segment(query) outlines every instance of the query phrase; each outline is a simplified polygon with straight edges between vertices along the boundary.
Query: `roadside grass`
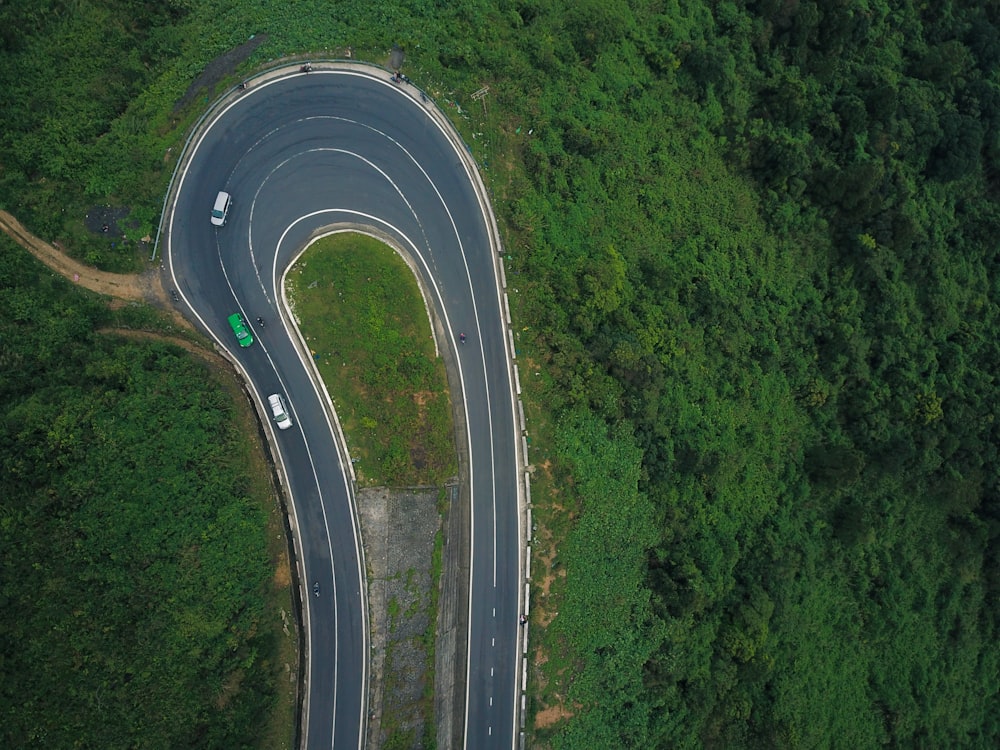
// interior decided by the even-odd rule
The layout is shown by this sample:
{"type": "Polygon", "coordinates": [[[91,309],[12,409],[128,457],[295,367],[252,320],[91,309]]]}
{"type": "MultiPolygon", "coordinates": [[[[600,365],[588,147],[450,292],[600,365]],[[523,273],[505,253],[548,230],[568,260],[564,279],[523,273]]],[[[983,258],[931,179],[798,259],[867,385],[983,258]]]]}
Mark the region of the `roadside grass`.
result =
{"type": "MultiPolygon", "coordinates": [[[[285,512],[269,459],[264,449],[264,441],[248,441],[240,464],[246,467],[247,493],[259,506],[266,521],[265,528],[269,568],[273,573],[263,593],[265,620],[262,624],[269,632],[267,652],[258,655],[261,669],[270,675],[270,683],[274,689],[274,698],[256,747],[282,750],[294,748],[298,711],[298,678],[299,656],[298,619],[294,599],[295,589],[289,554],[285,512]]],[[[245,435],[260,434],[259,421],[245,391],[230,368],[215,367],[218,382],[236,407],[234,411],[240,432],[245,435]]],[[[218,360],[210,356],[205,359],[210,363],[218,360]]]]}
{"type": "Polygon", "coordinates": [[[572,673],[572,665],[567,655],[569,651],[548,626],[564,606],[562,598],[565,587],[565,570],[559,556],[559,542],[569,536],[576,515],[572,490],[566,477],[561,474],[558,461],[553,460],[548,449],[554,442],[551,412],[544,408],[546,394],[551,386],[546,366],[532,357],[532,353],[525,351],[519,357],[522,393],[526,419],[532,441],[529,449],[532,516],[531,520],[530,633],[528,676],[529,682],[527,724],[536,742],[545,743],[548,728],[571,713],[572,708],[565,705],[566,680],[572,673]]]}
{"type": "Polygon", "coordinates": [[[439,485],[457,472],[450,402],[443,361],[437,354],[421,295],[409,267],[394,251],[378,240],[352,232],[325,237],[311,246],[288,273],[286,288],[295,316],[332,399],[347,440],[359,485],[380,486],[416,486],[439,485]]]}

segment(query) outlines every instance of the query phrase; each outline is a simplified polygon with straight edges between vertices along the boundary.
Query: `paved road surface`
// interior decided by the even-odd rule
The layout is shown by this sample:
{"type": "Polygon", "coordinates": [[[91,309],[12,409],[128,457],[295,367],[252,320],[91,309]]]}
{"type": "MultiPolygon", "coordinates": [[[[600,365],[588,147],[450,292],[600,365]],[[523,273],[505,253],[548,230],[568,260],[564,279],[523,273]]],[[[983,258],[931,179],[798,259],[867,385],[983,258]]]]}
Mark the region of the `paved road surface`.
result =
{"type": "Polygon", "coordinates": [[[175,285],[203,328],[232,352],[261,402],[272,392],[286,393],[296,425],[274,436],[293,500],[299,562],[305,572],[304,615],[308,636],[308,676],[303,745],[310,748],[363,748],[369,650],[361,554],[353,492],[339,452],[326,397],[316,386],[309,363],[302,363],[281,297],[281,276],[314,234],[360,224],[396,243],[412,259],[458,359],[462,401],[466,404],[472,504],[472,548],[466,715],[466,748],[511,748],[515,742],[519,572],[517,441],[506,339],[488,223],[466,164],[422,102],[380,71],[364,73],[356,68],[280,76],[250,86],[215,118],[198,143],[181,180],[168,225],[166,256],[175,285]],[[225,318],[237,310],[251,323],[261,315],[269,325],[253,328],[257,342],[247,350],[237,347],[225,318]],[[209,223],[209,211],[220,188],[235,198],[226,226],[218,230],[209,223]],[[320,597],[312,596],[313,581],[320,583],[320,597]],[[469,337],[464,345],[457,343],[460,330],[469,337]]]}

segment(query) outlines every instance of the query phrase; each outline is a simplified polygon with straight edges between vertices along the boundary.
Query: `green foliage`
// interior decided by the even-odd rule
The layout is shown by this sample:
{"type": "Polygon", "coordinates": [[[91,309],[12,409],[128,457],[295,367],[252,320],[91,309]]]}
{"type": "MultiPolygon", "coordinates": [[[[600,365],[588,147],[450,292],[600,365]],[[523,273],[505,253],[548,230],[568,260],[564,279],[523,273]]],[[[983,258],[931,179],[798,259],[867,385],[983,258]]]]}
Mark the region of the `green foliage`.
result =
{"type": "Polygon", "coordinates": [[[5,238],[0,243],[0,358],[4,365],[0,385],[0,498],[0,585],[2,648],[0,655],[0,736],[7,747],[72,747],[82,743],[104,747],[250,747],[273,698],[272,672],[264,666],[272,648],[261,628],[264,586],[268,573],[261,507],[244,472],[248,450],[232,428],[233,406],[213,378],[174,347],[156,343],[135,343],[92,332],[108,317],[104,307],[28,261],[5,238]]]}
{"type": "MultiPolygon", "coordinates": [[[[997,19],[963,2],[939,17],[932,8],[765,3],[693,3],[668,11],[635,2],[616,19],[618,35],[584,34],[551,5],[534,5],[514,50],[549,78],[517,106],[537,133],[520,143],[529,177],[513,182],[507,214],[520,313],[534,335],[532,356],[544,364],[550,388],[539,396],[558,414],[585,408],[614,424],[628,423],[642,457],[639,490],[652,501],[659,537],[649,548],[646,583],[661,643],[639,668],[646,691],[623,700],[613,688],[597,709],[574,688],[587,672],[594,634],[565,627],[581,585],[598,598],[609,595],[587,561],[559,550],[566,578],[553,627],[579,662],[559,661],[543,683],[554,686],[572,717],[551,736],[553,746],[868,747],[882,743],[972,747],[996,744],[998,696],[994,670],[997,611],[985,594],[997,588],[987,561],[996,552],[995,481],[987,468],[996,452],[990,386],[998,318],[989,277],[995,258],[997,220],[988,148],[996,128],[992,51],[997,19]],[[540,55],[538,39],[549,40],[552,54],[540,55]]],[[[605,517],[581,502],[570,539],[588,529],[590,513],[613,532],[605,517]]]]}
{"type": "MultiPolygon", "coordinates": [[[[990,3],[644,0],[566,5],[548,0],[474,0],[458,4],[374,2],[250,4],[221,0],[149,4],[107,3],[7,3],[0,10],[0,77],[11,104],[0,115],[0,201],[45,235],[61,237],[91,201],[131,204],[144,232],[153,225],[171,162],[163,158],[193,114],[173,107],[210,60],[258,32],[270,35],[249,65],[305,50],[327,55],[349,44],[363,58],[382,60],[393,42],[407,48],[407,72],[434,95],[467,108],[458,124],[479,157],[505,227],[520,347],[541,375],[525,385],[561,433],[554,468],[570,518],[556,565],[565,575],[546,604],[560,613],[547,632],[547,702],[559,691],[570,719],[536,731],[537,740],[561,747],[994,747],[1000,734],[997,629],[1000,558],[996,505],[998,316],[996,187],[1000,168],[1000,20],[990,3]],[[483,116],[464,97],[486,83],[491,94],[483,116]]],[[[30,349],[0,337],[1,385],[47,380],[50,372],[79,372],[117,393],[138,377],[135,364],[109,356],[94,364],[89,321],[106,314],[43,276],[44,306],[11,263],[2,301],[30,349]]],[[[91,386],[63,378],[46,399],[18,398],[24,424],[52,423],[17,460],[71,474],[78,495],[96,478],[76,467],[104,422],[76,401],[91,386]]],[[[427,375],[420,360],[379,354],[389,335],[363,293],[358,318],[343,324],[378,341],[364,374],[366,386],[427,375]]],[[[398,440],[379,447],[384,464],[403,464],[409,446],[398,440]]],[[[391,417],[358,411],[357,423],[384,428],[391,417]]]]}
{"type": "Polygon", "coordinates": [[[318,240],[288,274],[289,296],[305,337],[333,399],[360,476],[368,481],[401,486],[439,483],[454,473],[455,456],[450,408],[443,365],[436,352],[420,291],[409,267],[390,247],[365,235],[341,234],[318,240]]]}
{"type": "Polygon", "coordinates": [[[568,574],[561,612],[551,627],[552,648],[569,648],[569,658],[579,660],[567,699],[582,708],[579,720],[558,735],[553,744],[557,747],[648,747],[651,706],[643,699],[642,668],[663,642],[662,625],[654,617],[644,573],[647,552],[657,541],[653,505],[638,489],[641,455],[624,425],[609,436],[602,421],[580,409],[566,416],[559,428],[558,453],[569,468],[580,507],[580,518],[559,550],[568,574]]]}

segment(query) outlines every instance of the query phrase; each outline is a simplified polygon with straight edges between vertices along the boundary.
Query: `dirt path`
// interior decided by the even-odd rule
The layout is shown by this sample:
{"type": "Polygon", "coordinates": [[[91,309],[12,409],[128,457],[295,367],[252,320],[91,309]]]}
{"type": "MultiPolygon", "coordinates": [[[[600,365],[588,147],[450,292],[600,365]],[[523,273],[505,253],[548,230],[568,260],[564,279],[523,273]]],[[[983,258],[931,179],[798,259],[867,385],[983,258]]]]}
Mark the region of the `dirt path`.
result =
{"type": "Polygon", "coordinates": [[[71,281],[94,292],[123,300],[142,301],[169,312],[177,323],[187,328],[192,326],[174,308],[163,286],[158,268],[152,267],[140,274],[119,274],[104,272],[82,264],[68,256],[58,248],[33,235],[8,212],[0,210],[0,228],[47,266],[71,281]]]}
{"type": "Polygon", "coordinates": [[[116,328],[102,328],[97,330],[98,333],[110,334],[135,340],[160,341],[178,346],[216,370],[223,371],[228,375],[232,376],[232,368],[227,360],[217,353],[193,343],[185,338],[147,331],[140,331],[132,329],[116,328]]]}

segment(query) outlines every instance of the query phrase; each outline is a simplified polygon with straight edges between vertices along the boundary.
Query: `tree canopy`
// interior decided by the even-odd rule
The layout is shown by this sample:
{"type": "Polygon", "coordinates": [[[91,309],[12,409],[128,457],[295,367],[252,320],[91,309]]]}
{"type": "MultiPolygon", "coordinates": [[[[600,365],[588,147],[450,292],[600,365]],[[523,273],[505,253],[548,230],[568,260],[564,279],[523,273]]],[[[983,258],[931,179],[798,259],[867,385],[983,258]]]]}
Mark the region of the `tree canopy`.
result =
{"type": "MultiPolygon", "coordinates": [[[[373,2],[255,4],[218,1],[158,3],[80,2],[67,14],[57,1],[4,4],[0,75],[12,105],[0,112],[0,200],[35,229],[73,244],[72,214],[90,201],[131,202],[139,226],[153,227],[183,118],[171,108],[208,61],[257,33],[269,33],[251,65],[294,51],[351,47],[375,60],[397,42],[407,50],[406,69],[454,118],[486,174],[502,224],[519,356],[538,374],[524,379],[536,467],[532,500],[555,545],[534,574],[555,579],[535,591],[532,676],[533,741],[548,747],[995,747],[999,736],[997,435],[1000,17],[996,4],[959,0],[918,4],[912,0],[629,0],[565,3],[554,0],[471,0],[453,4],[373,2]],[[107,18],[107,45],[77,20],[107,18]],[[468,95],[489,84],[489,107],[469,106],[468,95]],[[538,718],[553,705],[561,721],[538,718]]],[[[120,344],[94,334],[94,304],[8,259],[2,288],[4,389],[7,478],[3,524],[14,545],[23,527],[100,562],[92,483],[130,473],[109,463],[99,476],[91,462],[134,443],[142,392],[213,415],[184,425],[207,447],[227,418],[224,404],[162,385],[188,382],[174,351],[157,347],[125,356],[120,344]]],[[[91,563],[45,570],[34,547],[6,559],[4,613],[31,599],[17,580],[68,592],[91,563]]],[[[117,594],[105,611],[150,624],[150,633],[220,632],[246,622],[228,594],[204,621],[195,598],[181,623],[125,609],[123,590],[102,582],[117,594]]],[[[216,477],[190,455],[151,456],[134,467],[169,465],[193,483],[216,477]]],[[[160,575],[148,547],[119,535],[116,552],[160,575]]],[[[125,253],[78,242],[95,262],[128,264],[125,253]]],[[[226,473],[215,508],[239,504],[240,484],[226,473]]],[[[76,697],[107,709],[106,686],[83,682],[76,697]]],[[[217,716],[187,708],[179,728],[215,726],[217,716]]],[[[74,599],[74,609],[39,620],[67,632],[75,611],[92,612],[74,599]]],[[[208,553],[164,520],[178,547],[188,555],[208,553]]],[[[147,512],[123,494],[108,495],[128,516],[147,512]]],[[[118,666],[93,672],[138,680],[142,670],[118,666]]],[[[251,547],[244,557],[251,592],[258,560],[251,547]]],[[[230,654],[216,663],[216,675],[233,674],[230,654]]],[[[27,668],[4,654],[12,674],[27,668]]]]}
{"type": "Polygon", "coordinates": [[[265,586],[270,574],[259,481],[248,475],[251,450],[234,426],[236,409],[216,377],[175,345],[126,339],[95,330],[115,320],[104,303],[45,271],[5,237],[0,237],[0,494],[0,675],[0,737],[5,747],[214,747],[252,747],[274,695],[271,634],[262,624],[265,586]]]}

